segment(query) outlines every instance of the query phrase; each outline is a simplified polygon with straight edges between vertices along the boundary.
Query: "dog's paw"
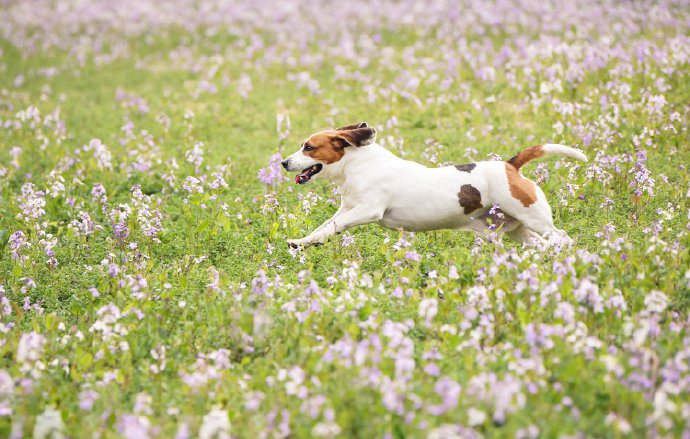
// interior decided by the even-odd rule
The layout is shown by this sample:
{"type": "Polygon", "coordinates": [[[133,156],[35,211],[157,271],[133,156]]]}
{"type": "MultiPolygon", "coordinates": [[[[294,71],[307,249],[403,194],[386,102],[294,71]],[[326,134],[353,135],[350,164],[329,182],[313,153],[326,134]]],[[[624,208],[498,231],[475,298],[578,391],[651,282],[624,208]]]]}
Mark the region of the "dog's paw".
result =
{"type": "Polygon", "coordinates": [[[312,246],[316,246],[323,245],[326,240],[326,236],[321,235],[317,234],[318,235],[310,235],[306,237],[299,239],[288,239],[287,242],[289,247],[294,248],[299,248],[297,247],[306,248],[312,246]]]}
{"type": "Polygon", "coordinates": [[[292,248],[296,248],[305,247],[309,245],[305,243],[303,239],[288,239],[287,241],[288,247],[292,248]]]}

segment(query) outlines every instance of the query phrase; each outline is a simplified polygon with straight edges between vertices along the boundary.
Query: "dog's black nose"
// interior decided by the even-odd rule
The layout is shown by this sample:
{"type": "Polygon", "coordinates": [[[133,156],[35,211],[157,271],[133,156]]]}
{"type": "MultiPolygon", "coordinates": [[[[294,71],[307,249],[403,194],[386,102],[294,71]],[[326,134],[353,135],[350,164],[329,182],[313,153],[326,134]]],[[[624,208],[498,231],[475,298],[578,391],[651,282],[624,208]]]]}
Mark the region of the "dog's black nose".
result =
{"type": "Polygon", "coordinates": [[[281,162],[281,164],[283,167],[283,168],[287,170],[288,169],[288,165],[289,161],[287,160],[285,160],[281,162]]]}

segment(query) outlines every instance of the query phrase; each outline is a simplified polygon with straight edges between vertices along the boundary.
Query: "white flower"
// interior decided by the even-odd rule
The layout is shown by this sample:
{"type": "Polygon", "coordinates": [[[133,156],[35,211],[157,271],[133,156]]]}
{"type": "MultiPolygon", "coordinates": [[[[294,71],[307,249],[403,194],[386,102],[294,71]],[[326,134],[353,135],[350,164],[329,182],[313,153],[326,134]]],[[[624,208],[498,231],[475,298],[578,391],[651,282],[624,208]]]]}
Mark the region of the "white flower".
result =
{"type": "Polygon", "coordinates": [[[65,188],[64,184],[65,180],[56,170],[52,170],[45,179],[48,185],[47,192],[54,198],[61,194],[65,192],[65,188]]]}
{"type": "Polygon", "coordinates": [[[199,172],[201,165],[203,161],[203,142],[196,142],[191,150],[186,151],[185,154],[186,161],[194,165],[197,173],[199,172]]]}
{"type": "Polygon", "coordinates": [[[425,318],[426,326],[429,327],[431,322],[438,313],[438,307],[437,300],[433,298],[424,298],[420,303],[418,312],[420,317],[425,318]]]}
{"type": "Polygon", "coordinates": [[[18,346],[16,360],[21,363],[40,361],[46,342],[45,337],[35,332],[30,332],[22,335],[18,346]]]}
{"type": "Polygon", "coordinates": [[[659,291],[654,290],[645,297],[644,302],[646,309],[651,312],[656,313],[660,313],[664,311],[667,307],[668,299],[666,295],[659,291]]]}
{"type": "Polygon", "coordinates": [[[320,422],[315,425],[312,430],[312,435],[319,437],[334,437],[340,434],[341,429],[337,423],[331,422],[320,422]]]}
{"type": "Polygon", "coordinates": [[[467,412],[468,420],[468,426],[474,427],[480,425],[484,423],[487,417],[487,415],[484,411],[473,408],[469,408],[467,412]]]}
{"type": "Polygon", "coordinates": [[[61,417],[61,413],[56,410],[54,406],[47,406],[44,411],[44,412],[37,416],[33,434],[34,439],[42,439],[46,438],[57,439],[61,439],[65,437],[64,432],[64,424],[61,417]]]}
{"type": "Polygon", "coordinates": [[[553,87],[551,83],[545,81],[540,84],[540,94],[549,94],[553,89],[553,87]]]}
{"type": "Polygon", "coordinates": [[[199,439],[210,439],[214,438],[222,439],[226,439],[230,438],[230,430],[231,426],[227,412],[223,410],[218,406],[214,406],[210,412],[203,417],[202,424],[199,431],[199,439]]]}
{"type": "Polygon", "coordinates": [[[624,435],[629,434],[632,429],[630,423],[623,417],[613,412],[611,412],[606,416],[605,420],[608,425],[613,425],[616,430],[620,433],[624,435]]]}
{"type": "Polygon", "coordinates": [[[7,371],[0,369],[0,400],[11,397],[14,392],[14,382],[11,376],[7,371]]]}
{"type": "Polygon", "coordinates": [[[470,439],[478,438],[482,437],[471,429],[457,425],[449,424],[443,424],[438,427],[430,431],[426,439],[470,439]]]}
{"type": "Polygon", "coordinates": [[[112,156],[105,145],[101,141],[100,139],[92,139],[88,144],[83,147],[85,151],[93,151],[93,156],[97,163],[98,169],[112,169],[112,156]]]}
{"type": "Polygon", "coordinates": [[[11,399],[14,392],[14,382],[12,377],[7,371],[0,369],[0,417],[12,416],[13,412],[11,404],[11,399]]]}

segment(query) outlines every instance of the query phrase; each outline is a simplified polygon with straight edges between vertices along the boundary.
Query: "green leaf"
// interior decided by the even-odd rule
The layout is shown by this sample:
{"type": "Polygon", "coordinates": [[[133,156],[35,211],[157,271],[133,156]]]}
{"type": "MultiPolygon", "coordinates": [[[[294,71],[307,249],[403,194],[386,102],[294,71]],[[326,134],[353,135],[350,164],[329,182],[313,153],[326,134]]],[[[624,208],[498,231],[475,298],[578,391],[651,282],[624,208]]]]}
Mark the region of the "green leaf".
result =
{"type": "Polygon", "coordinates": [[[199,225],[195,228],[195,232],[200,233],[204,231],[208,228],[209,224],[209,220],[207,219],[198,224],[199,225]]]}

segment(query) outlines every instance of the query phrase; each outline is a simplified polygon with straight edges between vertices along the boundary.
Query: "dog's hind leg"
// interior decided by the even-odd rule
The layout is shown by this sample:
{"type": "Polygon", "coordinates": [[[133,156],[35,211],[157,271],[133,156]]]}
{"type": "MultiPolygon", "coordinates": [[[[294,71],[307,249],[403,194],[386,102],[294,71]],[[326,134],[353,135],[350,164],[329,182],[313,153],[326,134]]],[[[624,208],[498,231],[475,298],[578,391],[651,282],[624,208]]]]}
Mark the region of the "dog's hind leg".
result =
{"type": "Polygon", "coordinates": [[[538,237],[536,241],[544,244],[548,242],[569,245],[573,242],[566,232],[555,227],[553,221],[551,209],[542,192],[537,201],[528,207],[520,206],[509,206],[502,205],[502,208],[521,223],[521,227],[515,230],[513,234],[509,234],[510,237],[519,242],[531,242],[533,238],[538,237]]]}
{"type": "Polygon", "coordinates": [[[520,224],[519,226],[505,233],[513,240],[519,243],[526,244],[530,244],[539,243],[544,244],[546,243],[545,239],[535,232],[520,224]]]}

